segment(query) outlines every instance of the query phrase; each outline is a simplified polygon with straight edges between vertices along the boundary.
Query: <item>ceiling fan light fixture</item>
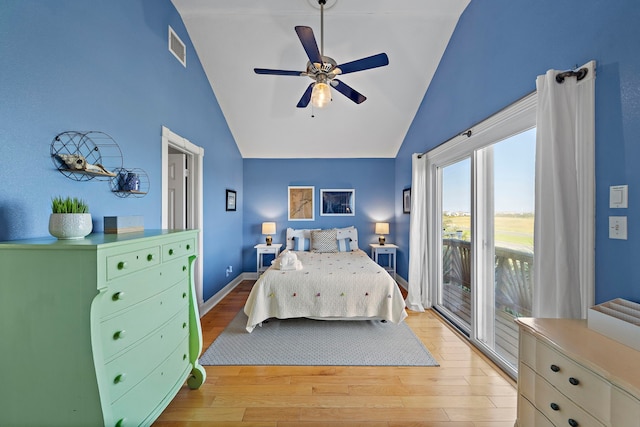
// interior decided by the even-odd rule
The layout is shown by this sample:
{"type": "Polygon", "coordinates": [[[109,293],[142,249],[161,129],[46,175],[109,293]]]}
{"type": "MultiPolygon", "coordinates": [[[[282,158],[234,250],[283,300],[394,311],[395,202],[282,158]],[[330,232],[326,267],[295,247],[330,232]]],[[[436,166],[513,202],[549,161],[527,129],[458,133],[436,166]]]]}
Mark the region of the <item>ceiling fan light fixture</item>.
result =
{"type": "Polygon", "coordinates": [[[311,102],[314,107],[319,108],[323,108],[331,99],[331,93],[329,85],[323,82],[319,82],[314,85],[311,96],[311,102]]]}

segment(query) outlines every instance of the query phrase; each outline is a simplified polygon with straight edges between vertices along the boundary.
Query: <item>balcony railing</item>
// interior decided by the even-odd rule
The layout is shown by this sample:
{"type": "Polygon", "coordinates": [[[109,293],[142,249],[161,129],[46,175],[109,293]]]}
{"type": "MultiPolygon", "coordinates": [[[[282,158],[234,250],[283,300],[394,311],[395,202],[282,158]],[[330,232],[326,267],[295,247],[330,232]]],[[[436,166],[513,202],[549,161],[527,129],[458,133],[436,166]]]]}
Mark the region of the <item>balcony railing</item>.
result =
{"type": "MultiPolygon", "coordinates": [[[[495,340],[496,350],[508,360],[514,364],[517,359],[518,337],[518,331],[513,319],[518,316],[530,316],[532,304],[533,260],[533,253],[502,247],[495,247],[495,281],[494,285],[495,293],[495,340]]],[[[471,324],[471,303],[470,296],[472,288],[471,277],[471,246],[469,241],[448,238],[443,240],[443,305],[450,311],[467,324],[471,324]]]]}

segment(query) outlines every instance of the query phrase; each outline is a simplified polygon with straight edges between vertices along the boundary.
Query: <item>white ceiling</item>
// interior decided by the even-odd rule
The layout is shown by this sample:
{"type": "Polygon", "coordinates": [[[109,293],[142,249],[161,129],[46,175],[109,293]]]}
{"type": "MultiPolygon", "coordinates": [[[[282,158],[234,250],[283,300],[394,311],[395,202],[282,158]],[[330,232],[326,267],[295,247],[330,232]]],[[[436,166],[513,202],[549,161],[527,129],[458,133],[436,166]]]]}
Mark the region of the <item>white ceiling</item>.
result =
{"type": "Polygon", "coordinates": [[[295,25],[311,26],[320,48],[320,11],[315,0],[172,0],[183,20],[233,136],[244,158],[391,158],[395,157],[420,104],[460,16],[471,0],[336,0],[328,0],[324,15],[324,55],[334,58],[340,64],[383,52],[389,56],[389,66],[347,74],[341,77],[342,81],[367,97],[366,101],[358,105],[332,89],[333,101],[324,109],[296,108],[297,103],[311,81],[308,77],[265,75],[256,75],[253,68],[263,68],[305,71],[308,58],[294,30],[295,25]]]}

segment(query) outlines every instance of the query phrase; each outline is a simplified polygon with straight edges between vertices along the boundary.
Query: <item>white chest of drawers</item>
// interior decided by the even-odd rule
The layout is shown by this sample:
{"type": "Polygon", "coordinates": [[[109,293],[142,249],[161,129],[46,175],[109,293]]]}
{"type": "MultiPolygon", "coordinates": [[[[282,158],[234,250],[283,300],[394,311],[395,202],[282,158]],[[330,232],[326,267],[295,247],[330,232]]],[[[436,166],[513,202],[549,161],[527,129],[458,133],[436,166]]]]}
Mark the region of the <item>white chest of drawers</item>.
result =
{"type": "Polygon", "coordinates": [[[548,427],[555,426],[586,427],[591,426],[640,427],[640,352],[608,338],[588,328],[585,320],[520,318],[515,321],[520,325],[518,391],[518,412],[517,427],[548,427]]]}
{"type": "Polygon", "coordinates": [[[0,336],[3,346],[0,356],[1,379],[0,384],[0,426],[104,426],[117,427],[150,425],[170,402],[186,380],[191,388],[198,388],[205,379],[205,371],[197,362],[202,346],[202,338],[193,284],[193,262],[196,256],[197,231],[173,232],[159,230],[125,235],[93,234],[82,240],[60,241],[53,239],[35,239],[0,243],[0,336]]]}

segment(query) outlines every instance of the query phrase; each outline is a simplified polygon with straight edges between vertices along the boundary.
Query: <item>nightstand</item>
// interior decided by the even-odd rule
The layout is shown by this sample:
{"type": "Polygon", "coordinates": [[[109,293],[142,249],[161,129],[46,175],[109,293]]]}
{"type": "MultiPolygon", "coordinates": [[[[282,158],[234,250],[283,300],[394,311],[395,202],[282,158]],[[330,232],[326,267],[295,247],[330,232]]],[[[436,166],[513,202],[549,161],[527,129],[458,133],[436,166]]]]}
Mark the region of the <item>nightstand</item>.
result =
{"type": "Polygon", "coordinates": [[[270,266],[266,265],[265,267],[263,260],[263,255],[268,254],[273,254],[275,258],[277,258],[282,244],[275,244],[269,245],[262,243],[264,244],[258,244],[254,246],[257,252],[257,271],[258,277],[263,272],[270,266]]]}
{"type": "Polygon", "coordinates": [[[397,245],[387,243],[383,245],[377,244],[370,244],[371,250],[371,257],[375,262],[379,264],[379,255],[386,255],[388,258],[388,263],[382,266],[393,278],[395,281],[396,277],[396,251],[398,247],[397,245]]]}

